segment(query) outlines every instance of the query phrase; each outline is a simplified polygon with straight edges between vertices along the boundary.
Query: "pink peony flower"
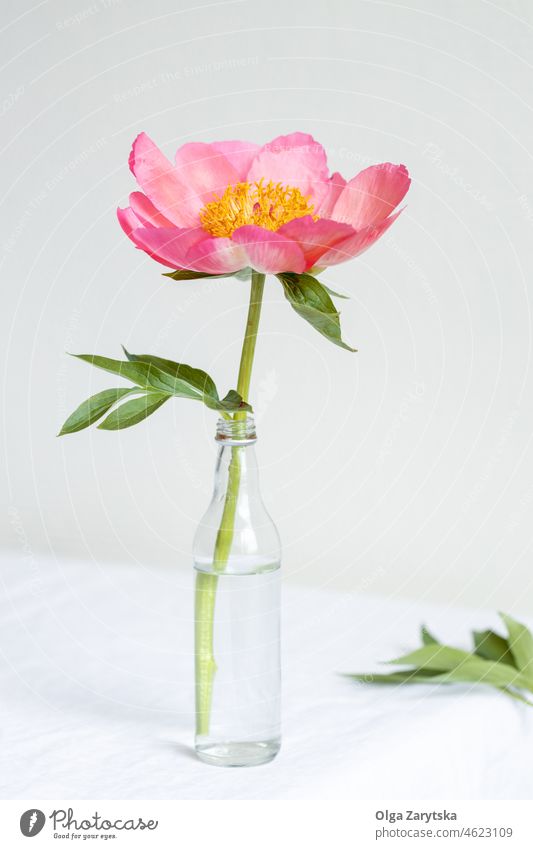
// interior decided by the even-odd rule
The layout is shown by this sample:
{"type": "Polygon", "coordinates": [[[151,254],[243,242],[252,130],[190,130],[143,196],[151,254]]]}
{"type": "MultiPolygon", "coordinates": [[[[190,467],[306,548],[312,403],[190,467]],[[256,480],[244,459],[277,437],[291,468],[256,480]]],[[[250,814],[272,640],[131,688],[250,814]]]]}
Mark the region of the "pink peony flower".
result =
{"type": "Polygon", "coordinates": [[[378,240],[402,211],[393,212],[409,189],[410,181],[406,166],[384,163],[369,167],[347,182],[339,173],[329,174],[325,150],[310,135],[298,132],[276,138],[264,146],[242,141],[186,144],[178,148],[174,166],[144,132],[134,141],[129,161],[130,167],[142,191],[130,194],[130,206],[118,211],[119,223],[135,245],[165,266],[213,274],[233,273],[250,266],[260,273],[304,272],[337,264],[357,256],[378,240]]]}

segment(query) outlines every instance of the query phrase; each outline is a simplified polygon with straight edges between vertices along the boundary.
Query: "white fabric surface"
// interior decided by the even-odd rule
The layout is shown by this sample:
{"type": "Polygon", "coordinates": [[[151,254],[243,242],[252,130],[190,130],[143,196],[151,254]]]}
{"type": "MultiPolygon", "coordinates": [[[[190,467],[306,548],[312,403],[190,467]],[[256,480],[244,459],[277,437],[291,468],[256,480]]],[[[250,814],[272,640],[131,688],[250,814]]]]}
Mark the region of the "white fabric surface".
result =
{"type": "Polygon", "coordinates": [[[2,599],[0,646],[2,798],[304,799],[444,799],[533,798],[533,711],[487,688],[411,686],[402,689],[355,684],[335,673],[376,669],[376,662],[415,646],[418,626],[423,620],[441,637],[465,641],[471,628],[498,624],[491,613],[290,586],[284,588],[283,714],[284,738],[281,752],[272,764],[248,769],[223,769],[199,763],[191,751],[193,703],[192,668],[192,569],[164,570],[35,558],[28,553],[1,555],[2,599]]]}

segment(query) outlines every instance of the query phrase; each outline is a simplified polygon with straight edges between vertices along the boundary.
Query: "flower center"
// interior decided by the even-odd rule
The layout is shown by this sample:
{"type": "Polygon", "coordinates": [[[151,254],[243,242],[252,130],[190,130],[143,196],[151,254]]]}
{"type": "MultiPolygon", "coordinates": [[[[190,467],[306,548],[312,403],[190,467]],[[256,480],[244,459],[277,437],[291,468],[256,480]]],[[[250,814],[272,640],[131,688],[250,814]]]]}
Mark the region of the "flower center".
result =
{"type": "Polygon", "coordinates": [[[204,229],[212,235],[218,237],[230,237],[234,231],[241,226],[253,224],[274,231],[284,224],[296,218],[312,214],[315,221],[319,217],[313,214],[314,207],[310,202],[310,196],[304,196],[298,188],[269,181],[266,185],[262,178],[259,182],[249,183],[245,182],[227,186],[222,196],[214,195],[214,199],[205,205],[200,212],[200,220],[204,229]]]}

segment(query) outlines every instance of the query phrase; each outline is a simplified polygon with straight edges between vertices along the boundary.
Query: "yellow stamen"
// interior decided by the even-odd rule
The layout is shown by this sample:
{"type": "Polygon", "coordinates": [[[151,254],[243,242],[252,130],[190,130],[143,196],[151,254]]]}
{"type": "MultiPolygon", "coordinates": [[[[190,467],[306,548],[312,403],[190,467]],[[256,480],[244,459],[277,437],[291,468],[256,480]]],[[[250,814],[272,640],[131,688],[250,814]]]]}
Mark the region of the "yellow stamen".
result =
{"type": "Polygon", "coordinates": [[[310,202],[310,196],[304,196],[298,188],[270,181],[265,185],[263,179],[259,181],[251,184],[245,182],[227,186],[222,196],[214,195],[214,199],[205,205],[200,212],[200,220],[204,230],[217,237],[230,237],[235,230],[242,226],[252,224],[274,231],[289,221],[311,214],[316,221],[319,217],[313,214],[314,207],[310,202]]]}

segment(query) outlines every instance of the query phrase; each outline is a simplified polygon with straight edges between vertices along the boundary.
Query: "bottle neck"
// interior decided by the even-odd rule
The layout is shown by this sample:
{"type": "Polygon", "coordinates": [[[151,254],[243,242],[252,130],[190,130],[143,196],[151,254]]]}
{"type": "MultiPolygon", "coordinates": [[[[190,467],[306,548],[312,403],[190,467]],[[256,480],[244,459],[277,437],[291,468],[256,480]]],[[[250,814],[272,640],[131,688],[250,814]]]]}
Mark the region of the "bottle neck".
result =
{"type": "Polygon", "coordinates": [[[253,420],[249,417],[238,422],[222,420],[217,427],[217,455],[213,496],[195,536],[194,551],[195,562],[198,570],[220,574],[252,574],[277,568],[280,558],[280,547],[279,536],[261,498],[258,472],[255,455],[255,431],[253,420]]]}
{"type": "Polygon", "coordinates": [[[232,497],[241,502],[251,499],[260,498],[258,470],[255,453],[256,434],[254,421],[252,416],[248,415],[244,420],[231,420],[219,419],[215,439],[219,448],[215,476],[215,497],[220,497],[225,494],[229,487],[232,492],[232,497]]]}
{"type": "Polygon", "coordinates": [[[257,438],[256,434],[254,417],[248,413],[245,418],[239,420],[235,419],[227,420],[222,418],[218,419],[215,440],[220,443],[238,446],[240,445],[245,446],[255,442],[257,438]]]}

